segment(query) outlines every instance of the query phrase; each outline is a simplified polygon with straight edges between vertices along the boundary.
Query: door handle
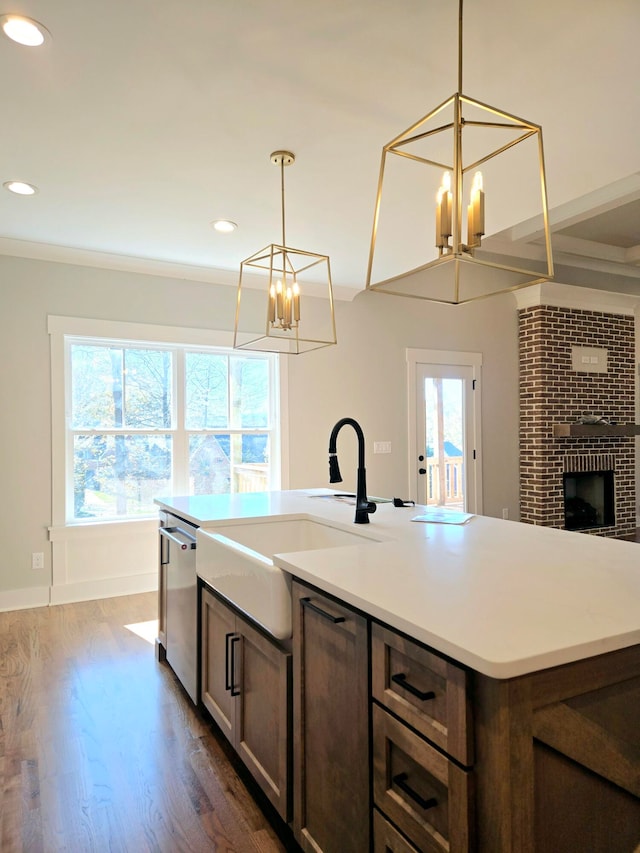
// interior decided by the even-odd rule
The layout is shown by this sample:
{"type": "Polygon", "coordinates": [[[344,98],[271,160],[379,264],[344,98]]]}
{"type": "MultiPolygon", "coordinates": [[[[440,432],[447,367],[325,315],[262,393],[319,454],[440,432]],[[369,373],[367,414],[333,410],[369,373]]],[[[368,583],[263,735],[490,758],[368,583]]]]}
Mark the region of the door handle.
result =
{"type": "Polygon", "coordinates": [[[173,542],[182,550],[195,549],[196,543],[196,539],[179,528],[159,528],[160,535],[173,542]],[[179,538],[175,534],[176,532],[180,533],[187,538],[187,542],[179,538]]]}
{"type": "Polygon", "coordinates": [[[230,693],[232,697],[239,696],[241,691],[235,687],[235,643],[240,642],[240,636],[236,635],[233,635],[230,642],[231,655],[230,668],[231,672],[230,687],[230,693]]]}
{"type": "Polygon", "coordinates": [[[234,632],[230,632],[225,634],[225,690],[229,692],[232,688],[232,685],[230,677],[230,669],[229,665],[230,661],[229,656],[229,640],[234,634],[234,632]]]}
{"type": "Polygon", "coordinates": [[[422,467],[418,469],[419,474],[423,475],[427,473],[426,469],[422,467]]]}

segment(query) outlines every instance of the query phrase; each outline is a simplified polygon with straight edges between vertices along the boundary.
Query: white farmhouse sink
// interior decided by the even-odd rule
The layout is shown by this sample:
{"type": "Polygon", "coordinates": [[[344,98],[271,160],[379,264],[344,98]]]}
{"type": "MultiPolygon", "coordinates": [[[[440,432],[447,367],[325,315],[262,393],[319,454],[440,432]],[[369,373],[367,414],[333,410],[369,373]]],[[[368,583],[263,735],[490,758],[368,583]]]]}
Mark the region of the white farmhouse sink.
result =
{"type": "Polygon", "coordinates": [[[383,541],[386,537],[362,531],[331,525],[319,520],[299,517],[230,522],[209,530],[200,528],[197,532],[197,546],[196,555],[198,575],[253,620],[278,639],[289,638],[292,632],[290,576],[273,563],[273,555],[294,552],[373,543],[383,541]]]}

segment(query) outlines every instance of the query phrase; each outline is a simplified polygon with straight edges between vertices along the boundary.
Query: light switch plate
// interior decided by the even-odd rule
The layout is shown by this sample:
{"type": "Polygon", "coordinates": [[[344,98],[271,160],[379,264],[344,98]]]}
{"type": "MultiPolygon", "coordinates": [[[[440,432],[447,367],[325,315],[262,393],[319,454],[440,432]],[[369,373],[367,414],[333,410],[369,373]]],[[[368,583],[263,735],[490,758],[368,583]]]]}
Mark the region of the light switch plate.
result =
{"type": "Polygon", "coordinates": [[[572,346],[572,370],[577,372],[598,373],[608,373],[608,350],[604,348],[586,347],[572,346]]]}
{"type": "Polygon", "coordinates": [[[378,441],[374,442],[373,449],[374,454],[380,454],[391,453],[391,441],[378,441]]]}

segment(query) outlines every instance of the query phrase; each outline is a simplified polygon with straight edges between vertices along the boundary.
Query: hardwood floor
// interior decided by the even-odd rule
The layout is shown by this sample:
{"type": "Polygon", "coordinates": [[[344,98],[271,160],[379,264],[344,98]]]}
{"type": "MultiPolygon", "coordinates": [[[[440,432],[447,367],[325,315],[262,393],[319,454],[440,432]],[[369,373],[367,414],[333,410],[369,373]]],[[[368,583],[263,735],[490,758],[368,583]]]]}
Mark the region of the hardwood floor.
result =
{"type": "Polygon", "coordinates": [[[250,795],[240,769],[205,714],[194,708],[167,665],[156,663],[153,646],[127,626],[156,618],[156,595],[151,593],[50,607],[0,613],[0,845],[1,853],[67,851],[71,853],[161,853],[215,851],[222,853],[274,853],[291,849],[285,832],[281,841],[250,795]]]}

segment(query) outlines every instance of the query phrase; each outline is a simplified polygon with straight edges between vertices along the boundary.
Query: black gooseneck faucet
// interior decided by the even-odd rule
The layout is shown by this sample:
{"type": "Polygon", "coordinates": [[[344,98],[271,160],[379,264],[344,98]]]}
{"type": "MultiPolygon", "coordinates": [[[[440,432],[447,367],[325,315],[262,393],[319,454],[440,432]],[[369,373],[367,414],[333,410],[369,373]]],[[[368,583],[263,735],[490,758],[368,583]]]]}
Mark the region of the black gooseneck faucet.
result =
{"type": "Polygon", "coordinates": [[[363,432],[359,424],[354,419],[346,417],[338,421],[332,429],[329,442],[329,459],[330,483],[342,482],[338,462],[336,446],[338,433],[344,425],[351,425],[356,432],[358,443],[358,460],[355,523],[359,524],[370,523],[369,515],[376,511],[376,504],[368,500],[366,492],[365,441],[363,432]]]}

